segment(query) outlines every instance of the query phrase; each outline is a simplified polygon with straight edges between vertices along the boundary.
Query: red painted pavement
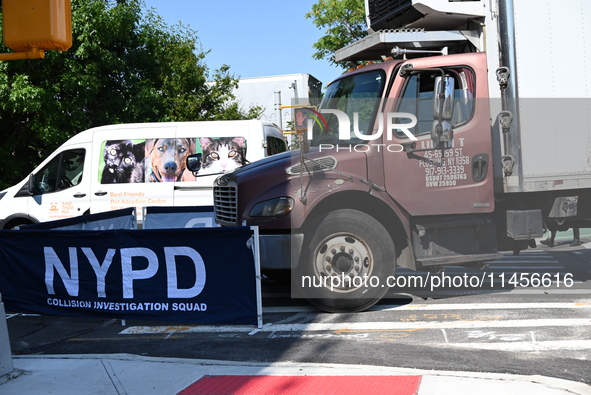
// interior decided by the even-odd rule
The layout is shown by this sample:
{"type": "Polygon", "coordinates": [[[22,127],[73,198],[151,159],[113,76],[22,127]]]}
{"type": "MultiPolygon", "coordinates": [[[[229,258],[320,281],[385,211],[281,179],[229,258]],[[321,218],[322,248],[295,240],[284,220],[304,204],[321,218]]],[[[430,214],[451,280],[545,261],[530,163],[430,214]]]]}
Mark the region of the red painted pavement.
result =
{"type": "Polygon", "coordinates": [[[179,395],[299,395],[303,394],[322,395],[416,395],[421,381],[421,376],[231,376],[205,376],[179,393],[179,395]]]}

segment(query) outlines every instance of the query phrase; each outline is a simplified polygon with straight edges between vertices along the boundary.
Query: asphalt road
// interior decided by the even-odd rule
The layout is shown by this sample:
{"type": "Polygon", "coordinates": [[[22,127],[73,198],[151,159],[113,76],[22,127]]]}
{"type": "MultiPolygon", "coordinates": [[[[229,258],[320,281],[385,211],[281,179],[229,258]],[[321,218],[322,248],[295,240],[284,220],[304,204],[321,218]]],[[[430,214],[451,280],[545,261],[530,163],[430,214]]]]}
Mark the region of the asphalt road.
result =
{"type": "Polygon", "coordinates": [[[249,327],[201,326],[105,319],[81,319],[25,315],[9,315],[8,324],[13,354],[67,354],[128,353],[157,357],[199,358],[256,362],[285,361],[379,365],[413,368],[541,375],[591,383],[591,251],[584,247],[573,248],[565,241],[552,248],[543,247],[493,262],[485,270],[453,268],[437,274],[417,273],[401,270],[399,276],[422,276],[423,286],[394,289],[379,305],[366,312],[349,314],[329,314],[316,310],[305,301],[290,299],[289,290],[277,283],[267,282],[263,284],[264,327],[260,329],[249,327]],[[433,287],[436,276],[441,280],[448,276],[450,286],[433,287]]]}

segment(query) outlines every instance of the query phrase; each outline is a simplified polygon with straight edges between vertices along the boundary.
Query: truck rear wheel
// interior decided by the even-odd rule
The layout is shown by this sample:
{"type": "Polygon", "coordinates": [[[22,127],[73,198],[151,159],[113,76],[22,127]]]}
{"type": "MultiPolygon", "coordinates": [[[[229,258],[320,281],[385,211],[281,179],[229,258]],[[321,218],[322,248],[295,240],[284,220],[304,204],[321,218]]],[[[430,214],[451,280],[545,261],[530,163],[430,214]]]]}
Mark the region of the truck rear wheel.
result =
{"type": "Polygon", "coordinates": [[[316,229],[312,230],[293,280],[296,287],[314,305],[328,312],[346,312],[363,311],[377,303],[388,291],[387,278],[395,274],[395,248],[388,232],[381,223],[363,212],[349,209],[341,209],[329,213],[316,229]]]}

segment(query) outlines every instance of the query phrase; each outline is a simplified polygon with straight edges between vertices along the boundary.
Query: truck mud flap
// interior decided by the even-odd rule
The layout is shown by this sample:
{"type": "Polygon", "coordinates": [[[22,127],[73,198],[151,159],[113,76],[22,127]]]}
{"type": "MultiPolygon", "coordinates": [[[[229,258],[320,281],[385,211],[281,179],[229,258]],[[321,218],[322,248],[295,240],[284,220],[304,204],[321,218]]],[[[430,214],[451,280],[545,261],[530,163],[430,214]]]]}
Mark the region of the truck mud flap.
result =
{"type": "Polygon", "coordinates": [[[260,235],[259,239],[260,247],[261,269],[274,269],[278,270],[285,269],[290,269],[298,264],[304,237],[304,234],[284,234],[282,235],[260,235]]]}

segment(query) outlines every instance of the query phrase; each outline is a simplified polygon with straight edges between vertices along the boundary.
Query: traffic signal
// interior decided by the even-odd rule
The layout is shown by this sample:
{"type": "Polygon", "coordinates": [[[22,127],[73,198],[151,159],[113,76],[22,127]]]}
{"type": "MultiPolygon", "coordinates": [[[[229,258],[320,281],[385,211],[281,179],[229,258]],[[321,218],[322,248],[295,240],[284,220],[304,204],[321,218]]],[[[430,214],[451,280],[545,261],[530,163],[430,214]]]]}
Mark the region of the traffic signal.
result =
{"type": "Polygon", "coordinates": [[[64,51],[70,48],[72,43],[71,0],[2,0],[4,44],[15,52],[25,52],[35,50],[55,50],[64,51]]]}

